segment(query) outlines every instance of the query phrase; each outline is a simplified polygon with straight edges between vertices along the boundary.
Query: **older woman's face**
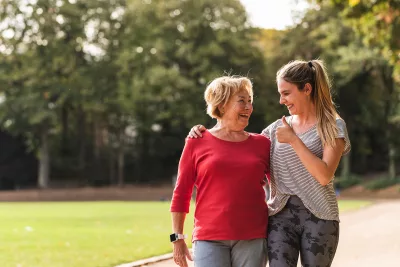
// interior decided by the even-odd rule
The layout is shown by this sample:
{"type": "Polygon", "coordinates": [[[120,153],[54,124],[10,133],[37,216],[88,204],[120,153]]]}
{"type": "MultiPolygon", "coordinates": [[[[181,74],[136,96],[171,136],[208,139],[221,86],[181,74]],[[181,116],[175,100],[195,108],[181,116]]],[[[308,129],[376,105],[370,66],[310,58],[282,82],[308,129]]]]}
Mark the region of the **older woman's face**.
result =
{"type": "Polygon", "coordinates": [[[228,123],[230,125],[234,128],[236,128],[240,130],[244,129],[248,125],[250,117],[253,111],[253,106],[251,101],[251,97],[247,91],[243,90],[237,93],[230,98],[228,102],[224,107],[224,113],[221,119],[224,123],[228,123]]]}

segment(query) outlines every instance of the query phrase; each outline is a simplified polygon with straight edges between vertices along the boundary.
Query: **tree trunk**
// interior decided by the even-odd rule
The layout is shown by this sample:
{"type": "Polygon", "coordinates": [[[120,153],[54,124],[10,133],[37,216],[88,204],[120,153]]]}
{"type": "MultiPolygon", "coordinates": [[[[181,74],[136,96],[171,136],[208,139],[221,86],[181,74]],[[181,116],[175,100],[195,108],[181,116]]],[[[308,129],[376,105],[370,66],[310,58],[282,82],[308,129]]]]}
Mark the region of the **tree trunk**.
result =
{"type": "Polygon", "coordinates": [[[110,146],[109,157],[109,177],[110,185],[114,185],[115,183],[115,161],[114,152],[112,148],[110,146]]]}
{"type": "Polygon", "coordinates": [[[386,90],[385,101],[385,112],[386,128],[385,126],[386,132],[386,136],[388,144],[388,175],[390,179],[395,179],[396,175],[395,166],[395,144],[393,144],[392,127],[390,120],[390,117],[393,115],[398,103],[398,96],[395,90],[395,84],[393,76],[393,70],[394,70],[393,66],[391,66],[382,69],[382,79],[384,86],[386,90]]]}
{"type": "Polygon", "coordinates": [[[65,102],[61,109],[61,137],[62,135],[61,142],[61,151],[63,155],[65,155],[69,152],[68,141],[68,110],[67,105],[65,102]]]}
{"type": "Polygon", "coordinates": [[[102,143],[101,126],[99,118],[94,118],[93,127],[94,134],[93,135],[93,152],[94,158],[91,165],[90,175],[88,175],[87,180],[87,184],[92,184],[96,183],[100,180],[102,171],[102,167],[100,157],[100,155],[102,143]]]}
{"type": "Polygon", "coordinates": [[[123,186],[125,181],[124,180],[124,168],[125,162],[124,164],[125,159],[125,155],[124,151],[125,151],[124,133],[123,130],[120,134],[119,142],[118,155],[118,186],[123,186]]]}
{"type": "Polygon", "coordinates": [[[100,157],[101,138],[101,131],[98,120],[96,118],[94,121],[94,149],[93,153],[96,161],[98,161],[100,157]]]}
{"type": "Polygon", "coordinates": [[[78,134],[79,154],[78,159],[79,169],[81,173],[81,174],[83,178],[83,172],[85,168],[86,164],[86,136],[85,132],[86,126],[86,119],[85,114],[82,109],[83,108],[79,107],[78,114],[78,134]]]}
{"type": "Polygon", "coordinates": [[[389,139],[388,149],[389,163],[388,170],[389,178],[391,179],[395,179],[396,177],[396,172],[395,153],[395,146],[389,139]]]}
{"type": "Polygon", "coordinates": [[[39,152],[39,165],[38,184],[39,188],[48,188],[50,171],[50,160],[49,153],[48,138],[48,134],[47,129],[46,129],[42,131],[41,136],[41,142],[39,152]]]}
{"type": "Polygon", "coordinates": [[[348,153],[348,154],[342,157],[341,161],[342,167],[340,176],[345,179],[349,178],[350,176],[350,162],[351,152],[348,153]]]}

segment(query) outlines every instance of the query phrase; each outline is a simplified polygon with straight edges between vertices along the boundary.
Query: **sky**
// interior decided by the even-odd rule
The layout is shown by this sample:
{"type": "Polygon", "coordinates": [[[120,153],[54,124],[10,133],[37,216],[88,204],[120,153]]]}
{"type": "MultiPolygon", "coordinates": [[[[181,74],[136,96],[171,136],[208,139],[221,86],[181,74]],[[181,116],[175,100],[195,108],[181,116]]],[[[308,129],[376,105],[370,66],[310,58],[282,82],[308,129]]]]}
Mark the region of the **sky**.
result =
{"type": "Polygon", "coordinates": [[[285,27],[290,26],[294,24],[292,16],[293,11],[299,11],[304,10],[307,6],[305,2],[301,0],[240,0],[244,6],[249,16],[250,22],[255,26],[265,28],[273,28],[281,30],[287,28],[285,27]]]}

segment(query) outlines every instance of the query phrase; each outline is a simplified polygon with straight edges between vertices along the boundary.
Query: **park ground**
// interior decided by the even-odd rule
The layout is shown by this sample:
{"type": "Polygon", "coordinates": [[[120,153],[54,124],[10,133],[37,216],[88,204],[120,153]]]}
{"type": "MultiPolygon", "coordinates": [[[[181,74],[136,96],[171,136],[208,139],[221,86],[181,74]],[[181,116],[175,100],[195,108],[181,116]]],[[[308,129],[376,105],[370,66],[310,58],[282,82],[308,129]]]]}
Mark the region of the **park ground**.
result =
{"type": "MultiPolygon", "coordinates": [[[[377,266],[377,261],[383,266],[397,266],[393,259],[400,259],[397,255],[400,251],[400,232],[397,224],[400,218],[400,208],[399,187],[396,186],[382,190],[372,192],[356,186],[348,190],[341,191],[341,200],[351,199],[368,200],[372,201],[373,205],[355,210],[345,212],[341,214],[341,238],[334,266],[377,266]]],[[[48,201],[50,205],[56,201],[76,201],[78,206],[65,208],[65,210],[46,215],[50,217],[68,218],[75,208],[81,206],[78,201],[82,201],[107,200],[119,200],[128,205],[135,203],[146,203],[144,201],[161,201],[165,210],[168,210],[168,201],[172,192],[172,187],[167,185],[154,187],[143,186],[139,187],[130,186],[123,188],[95,188],[40,190],[32,190],[0,193],[0,201],[6,202],[17,201],[15,202],[48,201]]],[[[114,214],[126,215],[125,226],[127,230],[132,220],[128,218],[130,213],[125,210],[106,212],[105,216],[110,217],[114,214]]],[[[169,267],[174,265],[167,261],[162,261],[151,267],[169,267]]],[[[107,223],[102,225],[95,221],[97,229],[113,229],[107,223]]],[[[129,246],[134,238],[125,240],[125,246],[129,246]]],[[[119,253],[118,249],[106,257],[112,257],[119,253]]],[[[124,218],[110,223],[117,226],[117,222],[124,221],[124,218]]],[[[109,244],[114,248],[118,248],[118,243],[109,244]]],[[[99,266],[88,263],[80,266],[99,266]]],[[[167,225],[167,229],[161,229],[163,233],[171,228],[167,225]]],[[[170,224],[168,217],[163,224],[170,224]]],[[[70,250],[69,243],[62,243],[70,250]]],[[[53,266],[63,266],[52,264],[40,267],[53,266]]],[[[84,256],[79,251],[76,257],[84,256]]],[[[50,244],[42,244],[43,249],[50,244]]],[[[26,264],[20,266],[37,266],[26,264]]],[[[35,233],[38,233],[38,229],[34,228],[35,233]]],[[[37,213],[32,210],[26,212],[37,213]]],[[[111,267],[115,265],[101,265],[111,267]]],[[[98,205],[104,206],[101,201],[98,205]]],[[[112,236],[117,235],[111,231],[112,236]]],[[[83,238],[86,233],[82,232],[83,238]]],[[[133,228],[132,233],[136,232],[133,228]]]]}
{"type": "MultiPolygon", "coordinates": [[[[171,198],[173,188],[172,185],[166,184],[168,185],[146,186],[133,186],[129,185],[122,187],[112,187],[94,188],[90,187],[40,190],[35,189],[31,190],[7,191],[0,192],[0,202],[5,201],[77,201],[96,201],[100,200],[105,201],[109,200],[132,201],[165,201],[171,198]]],[[[360,185],[354,186],[340,192],[339,198],[346,199],[400,199],[400,184],[377,190],[368,190],[360,185]]]]}
{"type": "MultiPolygon", "coordinates": [[[[398,227],[400,219],[400,200],[387,200],[383,201],[377,201],[372,205],[356,210],[345,212],[341,215],[340,234],[340,239],[337,251],[332,267],[374,267],[378,266],[385,267],[395,267],[399,266],[400,254],[400,227],[398,227]]],[[[176,266],[171,259],[168,261],[164,261],[151,265],[151,267],[171,267],[176,266]]],[[[189,261],[189,267],[193,267],[193,263],[189,261]]]]}

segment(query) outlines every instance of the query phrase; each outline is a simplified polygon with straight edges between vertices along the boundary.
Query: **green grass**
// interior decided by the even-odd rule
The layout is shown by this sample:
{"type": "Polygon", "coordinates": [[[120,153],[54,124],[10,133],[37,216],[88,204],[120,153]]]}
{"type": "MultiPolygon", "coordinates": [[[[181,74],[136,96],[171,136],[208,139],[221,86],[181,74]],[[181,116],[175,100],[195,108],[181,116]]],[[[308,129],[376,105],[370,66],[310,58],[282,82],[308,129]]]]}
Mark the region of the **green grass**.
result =
{"type": "MultiPolygon", "coordinates": [[[[171,246],[168,236],[171,231],[170,215],[168,202],[73,202],[53,203],[0,203],[0,267],[109,267],[146,257],[171,252],[171,246]]],[[[193,226],[193,217],[189,215],[187,219],[186,232],[189,233],[193,226]]]]}
{"type": "Polygon", "coordinates": [[[365,207],[372,204],[373,203],[369,201],[357,200],[341,200],[337,203],[339,203],[339,208],[340,212],[345,212],[349,211],[354,210],[365,207]]]}
{"type": "MultiPolygon", "coordinates": [[[[44,202],[40,203],[0,203],[0,267],[110,267],[120,264],[152,256],[171,252],[171,245],[168,239],[168,235],[171,231],[170,215],[168,202],[44,202]]],[[[339,201],[341,211],[357,209],[370,203],[364,201],[346,201],[339,201]]],[[[190,234],[193,224],[193,211],[186,218],[185,232],[190,234]]]]}

